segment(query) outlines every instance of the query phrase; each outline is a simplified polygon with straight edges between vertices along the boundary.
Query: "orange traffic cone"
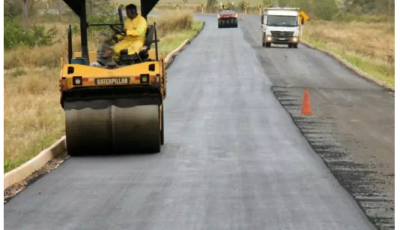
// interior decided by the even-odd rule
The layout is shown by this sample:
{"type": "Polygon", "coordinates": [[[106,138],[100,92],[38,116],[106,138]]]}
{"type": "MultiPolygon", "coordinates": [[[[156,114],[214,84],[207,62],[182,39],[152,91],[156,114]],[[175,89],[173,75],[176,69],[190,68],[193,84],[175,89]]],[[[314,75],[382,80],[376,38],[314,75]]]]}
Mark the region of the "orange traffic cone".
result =
{"type": "Polygon", "coordinates": [[[309,92],[307,88],[306,87],[304,94],[303,103],[301,113],[301,115],[311,115],[312,113],[311,109],[311,105],[309,96],[309,92]]]}

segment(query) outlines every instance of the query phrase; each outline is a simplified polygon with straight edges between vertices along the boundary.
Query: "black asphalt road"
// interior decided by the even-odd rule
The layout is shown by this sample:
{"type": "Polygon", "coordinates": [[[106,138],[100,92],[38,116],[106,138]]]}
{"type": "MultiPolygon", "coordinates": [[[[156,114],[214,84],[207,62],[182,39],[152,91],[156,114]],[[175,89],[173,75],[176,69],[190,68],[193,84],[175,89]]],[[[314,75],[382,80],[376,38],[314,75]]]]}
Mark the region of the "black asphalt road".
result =
{"type": "Polygon", "coordinates": [[[71,158],[54,171],[34,183],[5,205],[5,229],[30,230],[78,229],[82,230],[115,229],[255,229],[332,230],[375,229],[353,199],[337,181],[320,158],[313,150],[274,95],[271,78],[266,73],[251,42],[252,37],[257,37],[261,34],[245,35],[247,29],[217,29],[216,16],[202,16],[206,23],[204,30],[185,51],[180,54],[168,70],[168,97],[165,103],[165,143],[160,154],[149,155],[71,158]]]}

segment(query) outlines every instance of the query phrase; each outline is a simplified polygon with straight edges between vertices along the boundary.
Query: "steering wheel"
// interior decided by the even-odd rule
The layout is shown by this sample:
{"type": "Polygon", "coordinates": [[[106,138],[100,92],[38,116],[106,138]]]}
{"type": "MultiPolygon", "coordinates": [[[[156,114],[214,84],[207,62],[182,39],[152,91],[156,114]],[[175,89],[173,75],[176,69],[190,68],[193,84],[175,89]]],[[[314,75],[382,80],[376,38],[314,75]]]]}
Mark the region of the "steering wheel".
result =
{"type": "Polygon", "coordinates": [[[121,29],[115,25],[109,25],[111,29],[116,33],[114,34],[119,34],[125,36],[126,36],[125,32],[121,29]]]}
{"type": "Polygon", "coordinates": [[[112,38],[114,41],[114,42],[118,43],[118,39],[117,36],[118,34],[124,36],[126,36],[125,32],[117,26],[115,25],[109,25],[110,27],[114,32],[114,34],[112,38]]]}

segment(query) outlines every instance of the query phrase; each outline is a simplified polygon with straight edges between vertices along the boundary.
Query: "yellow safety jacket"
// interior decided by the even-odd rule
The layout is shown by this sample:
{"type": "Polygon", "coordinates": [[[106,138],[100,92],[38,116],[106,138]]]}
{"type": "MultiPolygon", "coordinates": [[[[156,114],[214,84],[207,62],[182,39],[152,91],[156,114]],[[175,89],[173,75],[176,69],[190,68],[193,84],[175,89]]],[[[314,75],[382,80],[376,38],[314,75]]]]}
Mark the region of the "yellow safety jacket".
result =
{"type": "Polygon", "coordinates": [[[145,39],[147,28],[147,23],[145,19],[139,14],[132,20],[128,18],[124,21],[124,29],[126,29],[126,36],[118,36],[118,39],[121,40],[133,41],[142,40],[144,41],[145,39]]]}

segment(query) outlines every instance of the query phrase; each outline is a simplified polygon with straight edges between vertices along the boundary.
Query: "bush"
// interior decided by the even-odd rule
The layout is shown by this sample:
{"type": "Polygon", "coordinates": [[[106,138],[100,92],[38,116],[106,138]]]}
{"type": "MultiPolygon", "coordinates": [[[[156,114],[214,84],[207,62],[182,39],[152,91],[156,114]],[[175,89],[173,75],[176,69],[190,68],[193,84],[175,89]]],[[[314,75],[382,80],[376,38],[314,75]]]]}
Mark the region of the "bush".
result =
{"type": "MultiPolygon", "coordinates": [[[[116,23],[120,23],[118,17],[119,16],[117,16],[111,12],[102,12],[101,14],[89,16],[88,18],[88,22],[91,24],[97,24],[116,23]]],[[[108,26],[92,26],[88,28],[88,35],[90,36],[94,34],[103,33],[113,33],[111,28],[108,26]]]]}
{"type": "Polygon", "coordinates": [[[21,2],[22,1],[9,0],[5,0],[4,3],[4,16],[7,17],[16,17],[22,15],[23,10],[23,6],[21,2]]]}
{"type": "Polygon", "coordinates": [[[51,28],[50,30],[46,31],[44,27],[35,25],[30,27],[29,29],[25,29],[23,25],[14,18],[9,17],[4,19],[4,45],[6,50],[11,49],[22,46],[24,47],[47,46],[53,44],[54,38],[58,32],[56,28],[51,28]]]}
{"type": "MultiPolygon", "coordinates": [[[[102,7],[97,6],[93,6],[93,12],[97,12],[90,15],[88,15],[88,20],[89,24],[93,24],[120,23],[119,20],[118,14],[116,14],[114,5],[112,2],[104,1],[103,0],[102,4],[98,4],[102,7]]],[[[93,26],[88,28],[88,36],[91,37],[96,36],[100,33],[112,34],[114,33],[110,27],[108,26],[93,26]]]]}
{"type": "Polygon", "coordinates": [[[331,20],[339,11],[338,7],[335,0],[316,0],[318,1],[314,1],[313,12],[317,18],[324,20],[331,20]]]}

